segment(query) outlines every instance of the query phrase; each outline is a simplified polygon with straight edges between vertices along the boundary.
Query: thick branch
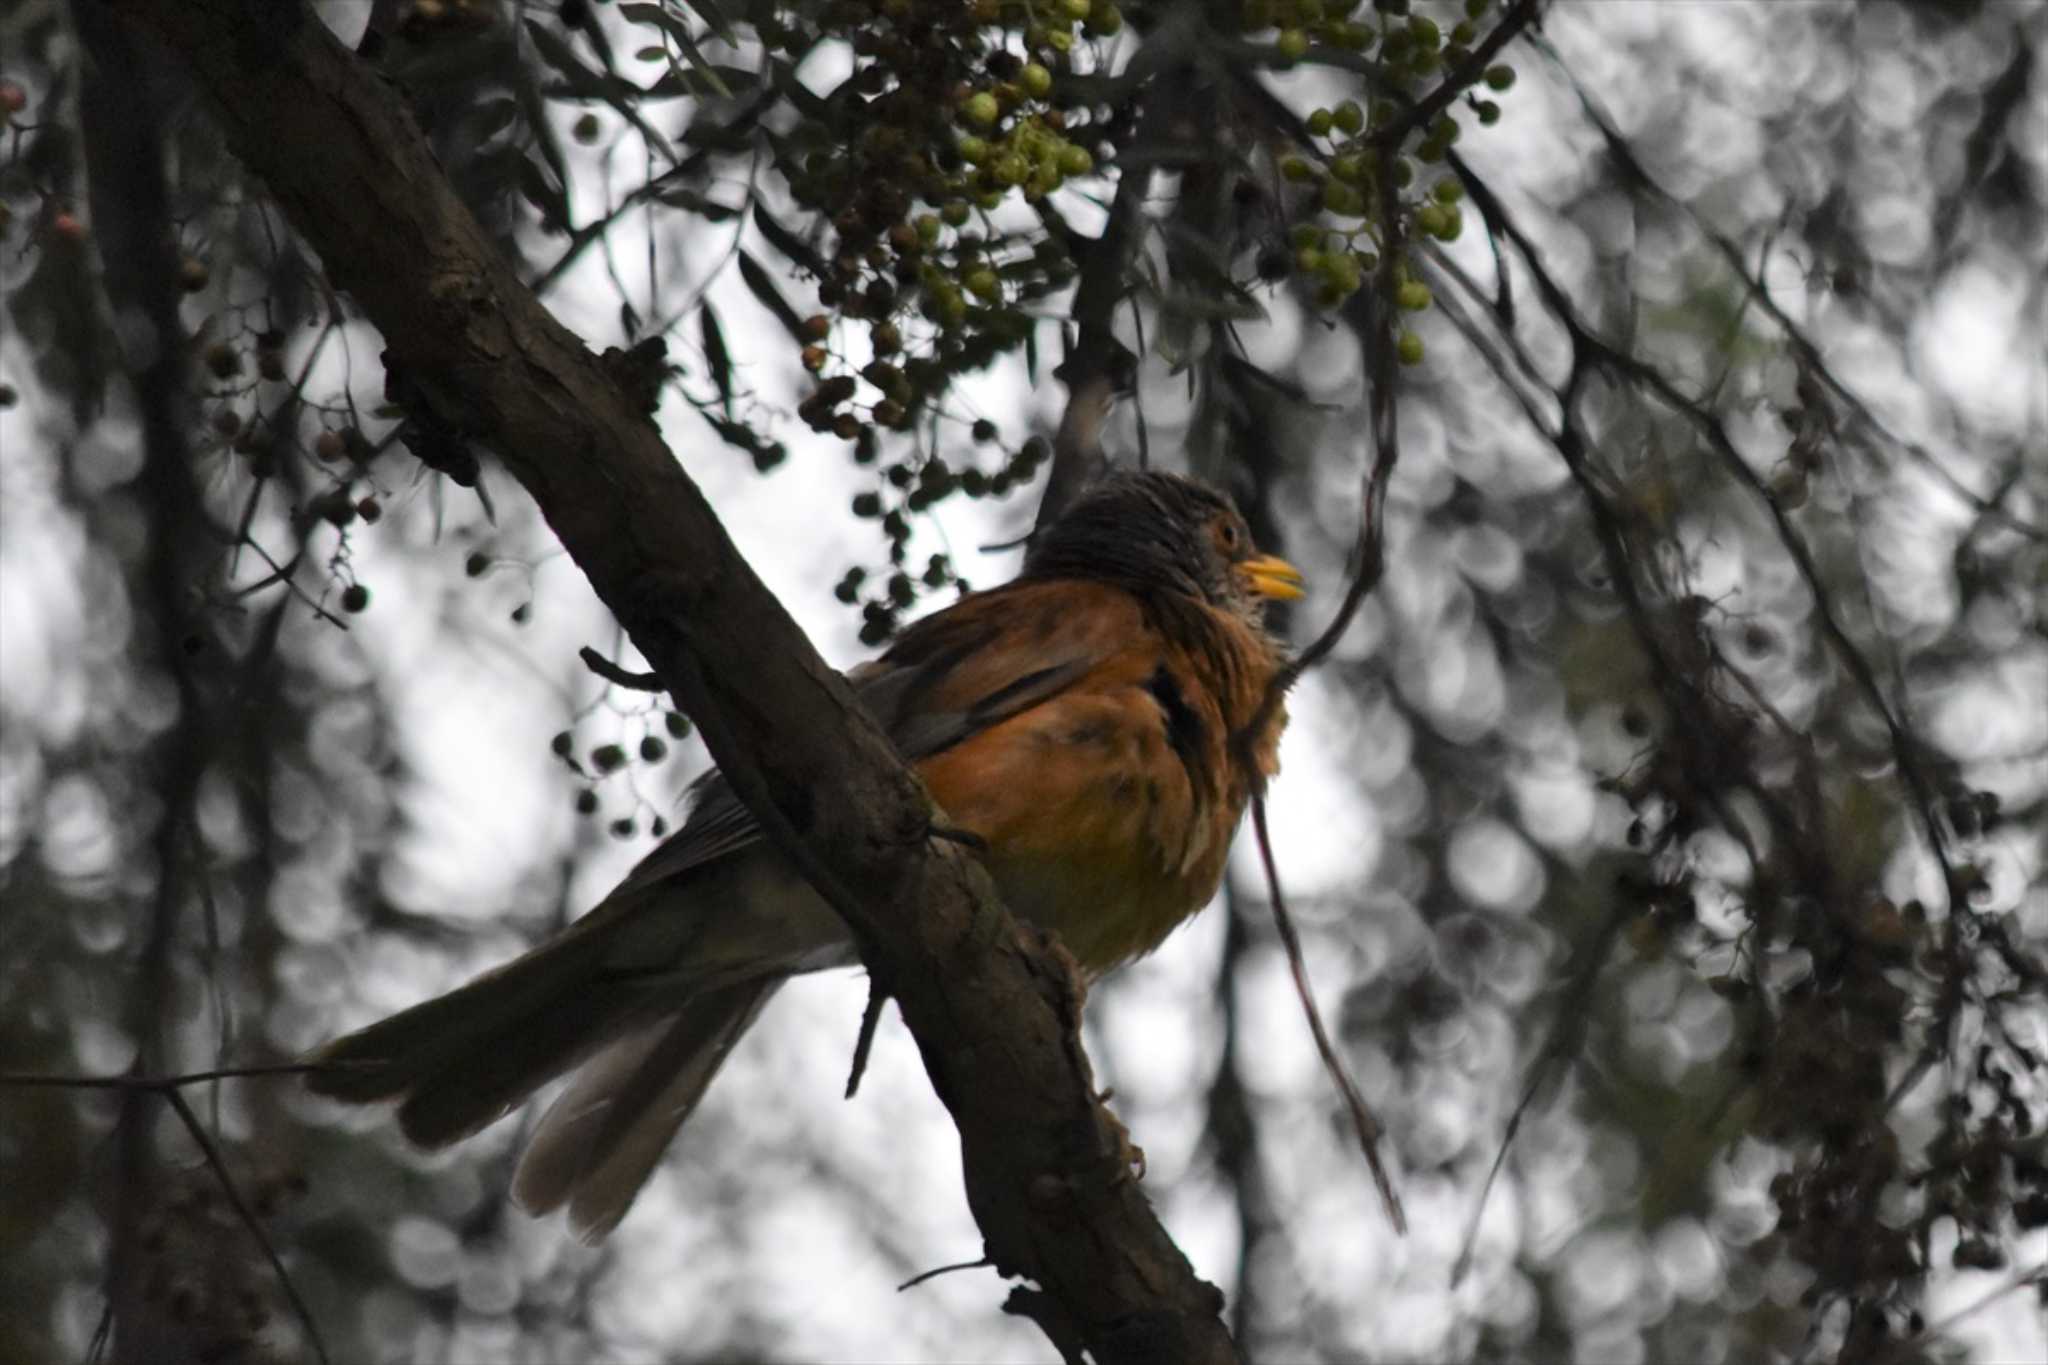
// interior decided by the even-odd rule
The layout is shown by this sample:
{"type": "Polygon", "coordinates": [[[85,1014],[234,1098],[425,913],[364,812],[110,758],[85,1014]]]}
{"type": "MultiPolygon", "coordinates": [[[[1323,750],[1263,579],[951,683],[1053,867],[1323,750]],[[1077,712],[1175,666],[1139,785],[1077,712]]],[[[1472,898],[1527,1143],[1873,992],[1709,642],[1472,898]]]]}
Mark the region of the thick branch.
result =
{"type": "Polygon", "coordinates": [[[493,446],[679,702],[768,834],[849,920],[875,973],[890,984],[961,1134],[969,1199],[997,1269],[1037,1280],[1101,1360],[1229,1360],[1235,1353],[1218,1317],[1222,1295],[1196,1277],[1121,1169],[1064,1011],[1065,972],[1001,910],[979,865],[956,845],[929,839],[931,803],[870,719],[740,557],[696,487],[596,358],[517,281],[455,195],[400,101],[317,21],[302,0],[155,0],[117,7],[147,22],[213,97],[230,143],[384,335],[391,364],[416,381],[441,420],[493,446]]]}

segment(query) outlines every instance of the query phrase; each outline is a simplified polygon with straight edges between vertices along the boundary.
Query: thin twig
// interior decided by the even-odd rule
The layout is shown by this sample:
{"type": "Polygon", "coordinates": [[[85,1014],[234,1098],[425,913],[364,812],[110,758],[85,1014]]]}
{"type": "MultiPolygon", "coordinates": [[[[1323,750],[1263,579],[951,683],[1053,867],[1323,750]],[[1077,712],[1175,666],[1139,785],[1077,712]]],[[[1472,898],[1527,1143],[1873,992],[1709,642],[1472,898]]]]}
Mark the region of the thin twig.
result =
{"type": "Polygon", "coordinates": [[[1272,853],[1263,795],[1253,797],[1252,812],[1262,863],[1271,894],[1271,910],[1286,953],[1293,979],[1324,1068],[1338,1086],[1392,1225],[1399,1234],[1406,1235],[1407,1225],[1404,1208],[1377,1150],[1385,1130],[1352,1080],[1324,1025],[1307,977],[1300,941],[1281,892],[1276,863],[1272,853]]]}
{"type": "Polygon", "coordinates": [[[579,649],[579,657],[589,670],[613,684],[633,690],[659,693],[667,691],[657,675],[651,672],[637,672],[625,669],[588,646],[579,649]]]}
{"type": "Polygon", "coordinates": [[[299,1318],[316,1357],[325,1365],[331,1360],[315,1319],[275,1247],[253,1210],[246,1203],[234,1181],[222,1154],[187,1101],[174,1086],[161,1091],[200,1148],[206,1162],[213,1171],[236,1214],[260,1245],[285,1295],[299,1318]]]}

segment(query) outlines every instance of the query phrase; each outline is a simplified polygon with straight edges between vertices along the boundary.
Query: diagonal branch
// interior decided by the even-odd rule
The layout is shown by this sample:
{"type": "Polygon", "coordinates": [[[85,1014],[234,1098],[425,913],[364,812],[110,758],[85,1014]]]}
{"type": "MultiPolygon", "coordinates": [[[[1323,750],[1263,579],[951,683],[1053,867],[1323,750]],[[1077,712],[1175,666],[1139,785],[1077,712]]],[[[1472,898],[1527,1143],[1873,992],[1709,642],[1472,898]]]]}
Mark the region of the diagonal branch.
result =
{"type": "Polygon", "coordinates": [[[893,983],[932,1080],[961,1132],[967,1195],[997,1269],[1036,1281],[1099,1360],[1233,1361],[1218,1290],[1198,1279],[1125,1172],[1072,1033],[1067,972],[999,907],[985,873],[964,849],[929,837],[937,812],[874,723],[746,564],[696,486],[596,358],[519,281],[452,190],[404,105],[297,0],[156,0],[118,7],[151,28],[214,101],[227,140],[382,333],[398,369],[434,380],[427,397],[440,419],[493,446],[686,712],[766,833],[849,923],[877,975],[893,983]]]}

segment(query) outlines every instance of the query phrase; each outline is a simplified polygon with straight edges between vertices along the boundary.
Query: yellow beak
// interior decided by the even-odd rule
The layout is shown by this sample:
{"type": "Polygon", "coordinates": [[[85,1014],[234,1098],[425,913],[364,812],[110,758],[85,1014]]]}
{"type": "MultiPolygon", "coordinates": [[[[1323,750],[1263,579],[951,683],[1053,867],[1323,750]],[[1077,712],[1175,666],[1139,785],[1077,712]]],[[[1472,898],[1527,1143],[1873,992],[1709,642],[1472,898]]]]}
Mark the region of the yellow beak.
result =
{"type": "Polygon", "coordinates": [[[1257,595],[1276,600],[1296,600],[1305,596],[1304,578],[1300,571],[1286,561],[1276,556],[1264,555],[1245,561],[1237,567],[1257,595]]]}

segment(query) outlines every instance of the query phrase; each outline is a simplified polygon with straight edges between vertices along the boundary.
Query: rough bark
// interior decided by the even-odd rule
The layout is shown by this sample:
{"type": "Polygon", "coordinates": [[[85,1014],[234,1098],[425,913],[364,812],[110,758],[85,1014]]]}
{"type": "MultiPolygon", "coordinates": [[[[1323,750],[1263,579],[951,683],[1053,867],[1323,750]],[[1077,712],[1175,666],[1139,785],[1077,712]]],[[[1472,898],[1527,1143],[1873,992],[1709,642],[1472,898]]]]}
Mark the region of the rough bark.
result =
{"type": "Polygon", "coordinates": [[[436,418],[489,446],[532,496],[564,545],[669,688],[768,833],[847,918],[877,979],[894,993],[962,1140],[968,1198],[995,1267],[1043,1287],[1030,1310],[1068,1351],[1080,1344],[1103,1360],[1197,1362],[1235,1359],[1216,1289],[1197,1278],[1121,1165],[1118,1138],[1094,1098],[1075,1034],[1067,975],[1034,937],[1005,915],[969,851],[932,835],[935,812],[920,785],[738,553],[698,489],[602,362],[548,313],[492,247],[449,185],[397,94],[336,40],[301,0],[94,0],[153,30],[210,96],[230,143],[386,340],[389,363],[434,405],[436,418]]]}

